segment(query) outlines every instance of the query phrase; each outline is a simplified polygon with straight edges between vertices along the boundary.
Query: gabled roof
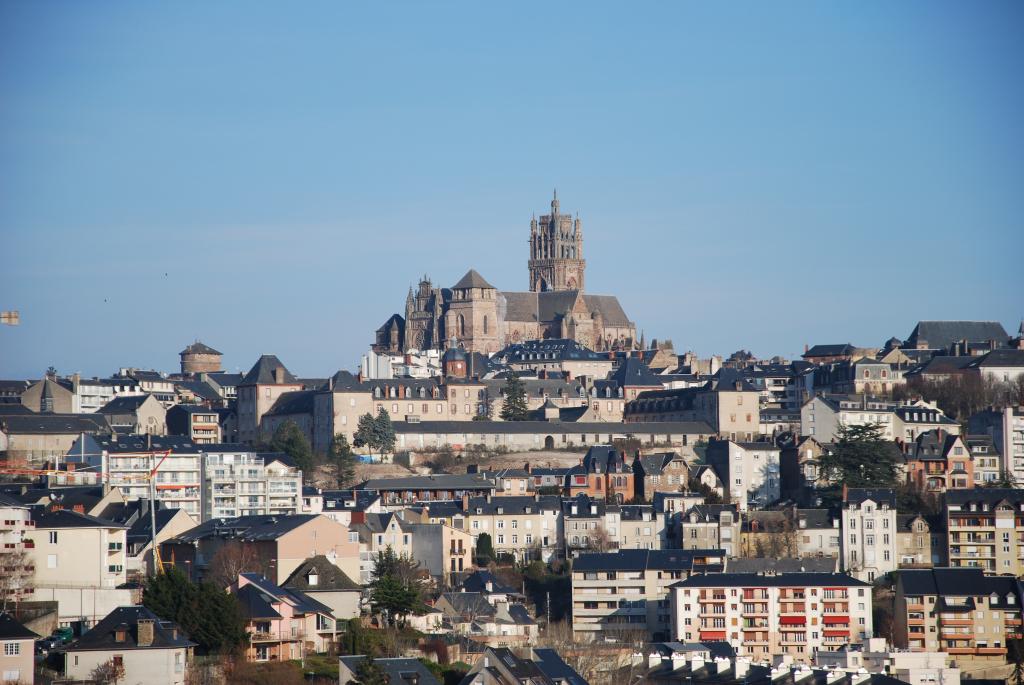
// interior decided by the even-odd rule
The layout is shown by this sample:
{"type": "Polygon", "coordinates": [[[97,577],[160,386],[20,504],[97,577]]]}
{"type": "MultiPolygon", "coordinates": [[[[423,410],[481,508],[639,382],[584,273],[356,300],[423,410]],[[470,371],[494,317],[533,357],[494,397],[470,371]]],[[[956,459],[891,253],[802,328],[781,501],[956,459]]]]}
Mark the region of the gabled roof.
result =
{"type": "Polygon", "coordinates": [[[580,555],[573,564],[573,571],[636,571],[648,569],[665,570],[706,570],[721,570],[727,554],[721,550],[707,550],[679,549],[665,550],[623,549],[613,553],[597,553],[580,555]],[[709,562],[705,567],[704,560],[709,562]]]}
{"type": "Polygon", "coordinates": [[[98,413],[107,415],[114,414],[133,414],[153,395],[147,394],[142,395],[124,396],[116,397],[98,410],[98,413]]]}
{"type": "Polygon", "coordinates": [[[0,614],[0,640],[7,640],[36,639],[41,636],[26,628],[11,615],[5,612],[0,614]]]}
{"type": "Polygon", "coordinates": [[[0,414],[0,431],[10,434],[34,434],[38,435],[61,434],[76,434],[81,433],[94,434],[110,430],[104,416],[73,414],[33,413],[23,414],[0,414]]]}
{"type": "Polygon", "coordinates": [[[239,385],[272,385],[277,384],[274,374],[275,370],[279,369],[283,369],[283,379],[285,384],[298,384],[298,380],[287,369],[275,355],[262,355],[250,370],[243,378],[239,385]]]}
{"type": "Polygon", "coordinates": [[[285,602],[292,606],[296,613],[318,613],[328,615],[332,615],[332,610],[324,604],[312,598],[300,591],[278,586],[259,573],[242,573],[239,575],[249,581],[238,592],[248,587],[254,587],[264,595],[263,600],[268,603],[279,602],[285,602]]]}
{"type": "Polygon", "coordinates": [[[845,502],[851,504],[860,504],[869,500],[877,504],[885,504],[894,509],[896,508],[896,495],[895,491],[891,489],[871,488],[847,488],[846,493],[845,502]]]}
{"type": "Polygon", "coordinates": [[[566,663],[554,649],[546,648],[534,648],[533,654],[537,664],[541,671],[553,681],[564,683],[568,685],[590,685],[583,677],[566,663]]]}
{"type": "Polygon", "coordinates": [[[274,540],[317,518],[319,514],[294,514],[292,515],[254,515],[231,518],[219,518],[211,519],[173,538],[170,542],[188,543],[211,538],[229,538],[244,541],[255,541],[274,540]]]}
{"type": "MultiPolygon", "coordinates": [[[[419,659],[409,658],[377,658],[373,660],[374,664],[383,670],[389,685],[408,685],[414,681],[420,685],[442,685],[437,679],[423,664],[419,659]]],[[[340,662],[353,673],[357,673],[360,663],[368,657],[359,655],[360,656],[340,656],[340,662]]]]}
{"type": "Polygon", "coordinates": [[[494,289],[494,286],[487,282],[476,270],[471,268],[451,289],[483,288],[494,289]]]}
{"type": "Polygon", "coordinates": [[[801,355],[805,358],[809,358],[835,356],[852,355],[856,348],[849,343],[841,344],[823,344],[815,345],[801,355]]]}
{"type": "Polygon", "coordinates": [[[47,511],[40,508],[32,508],[32,519],[37,529],[89,528],[120,529],[126,529],[127,526],[105,519],[77,512],[72,510],[62,509],[47,511]]]}
{"type": "Polygon", "coordinates": [[[157,615],[144,606],[122,606],[111,612],[85,634],[67,646],[66,651],[70,652],[85,651],[129,650],[148,649],[156,650],[185,648],[195,645],[174,623],[160,619],[157,615]],[[154,622],[153,643],[147,646],[139,646],[137,626],[139,620],[148,620],[154,622]],[[123,641],[117,641],[117,631],[124,631],[125,637],[123,641]]]}
{"type": "Polygon", "coordinates": [[[316,391],[310,390],[301,390],[297,391],[284,392],[280,395],[265,415],[276,416],[285,416],[299,414],[312,414],[314,410],[314,403],[316,391]]]}
{"type": "Polygon", "coordinates": [[[627,357],[609,377],[609,379],[616,381],[620,387],[648,387],[663,388],[662,382],[641,360],[635,357],[627,357]]]}
{"type": "Polygon", "coordinates": [[[965,368],[991,368],[1024,367],[1024,350],[1016,349],[997,349],[975,358],[974,360],[967,364],[965,368]]]}
{"type": "Polygon", "coordinates": [[[361,586],[349,578],[342,570],[332,563],[323,555],[317,555],[307,559],[298,566],[283,584],[284,588],[306,592],[361,590],[361,586]],[[309,584],[309,576],[316,574],[317,580],[316,584],[309,584]]]}
{"type": "Polygon", "coordinates": [[[922,340],[931,349],[948,348],[951,344],[963,340],[970,342],[979,342],[993,340],[1000,344],[1005,344],[1010,337],[1005,330],[1001,323],[993,321],[920,321],[914,328],[906,342],[906,347],[916,347],[922,340]]]}

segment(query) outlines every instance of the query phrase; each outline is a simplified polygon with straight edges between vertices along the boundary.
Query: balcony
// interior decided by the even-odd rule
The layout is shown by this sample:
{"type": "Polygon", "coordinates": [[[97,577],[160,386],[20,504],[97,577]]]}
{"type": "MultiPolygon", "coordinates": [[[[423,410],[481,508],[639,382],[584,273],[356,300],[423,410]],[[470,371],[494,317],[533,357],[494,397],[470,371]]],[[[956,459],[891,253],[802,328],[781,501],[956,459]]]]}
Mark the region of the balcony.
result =
{"type": "Polygon", "coordinates": [[[1003,655],[1007,653],[1006,648],[1000,647],[978,647],[975,652],[979,655],[1003,655]]]}

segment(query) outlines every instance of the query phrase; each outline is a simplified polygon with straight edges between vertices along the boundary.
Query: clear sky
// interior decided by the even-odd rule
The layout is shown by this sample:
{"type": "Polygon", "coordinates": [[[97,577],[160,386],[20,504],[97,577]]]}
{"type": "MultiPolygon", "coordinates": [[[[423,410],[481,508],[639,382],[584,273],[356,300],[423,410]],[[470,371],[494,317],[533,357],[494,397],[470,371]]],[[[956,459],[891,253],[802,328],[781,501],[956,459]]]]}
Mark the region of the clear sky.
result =
{"type": "Polygon", "coordinates": [[[37,377],[51,364],[63,373],[108,374],[121,365],[175,370],[178,351],[197,338],[223,351],[226,369],[249,369],[260,353],[275,353],[296,374],[319,377],[355,365],[386,316],[403,308],[406,289],[424,273],[449,287],[471,266],[502,290],[526,290],[529,218],[546,210],[555,186],[563,208],[584,219],[588,291],[615,294],[648,338],[671,337],[678,352],[798,355],[806,342],[879,345],[892,334],[904,338],[918,319],[996,319],[1013,331],[1024,312],[1024,2],[535,3],[146,2],[4,1],[0,2],[0,309],[20,309],[23,325],[0,330],[0,378],[37,377]]]}

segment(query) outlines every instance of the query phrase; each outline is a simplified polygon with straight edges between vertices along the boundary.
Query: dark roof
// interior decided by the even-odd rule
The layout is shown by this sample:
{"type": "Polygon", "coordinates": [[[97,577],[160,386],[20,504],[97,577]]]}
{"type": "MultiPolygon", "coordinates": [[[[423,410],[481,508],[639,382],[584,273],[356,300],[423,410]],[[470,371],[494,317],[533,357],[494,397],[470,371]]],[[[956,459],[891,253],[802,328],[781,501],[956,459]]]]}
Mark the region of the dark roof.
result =
{"type": "Polygon", "coordinates": [[[494,286],[487,282],[476,270],[471,268],[451,289],[485,288],[494,290],[494,286]]]}
{"type": "MultiPolygon", "coordinates": [[[[152,451],[170,451],[179,453],[196,454],[202,451],[217,451],[218,445],[201,445],[193,442],[189,436],[161,436],[129,434],[114,436],[96,436],[92,438],[98,449],[111,453],[126,452],[130,453],[152,451]]],[[[250,451],[238,445],[225,446],[232,451],[250,451]]]]}
{"type": "Polygon", "coordinates": [[[815,345],[806,351],[802,356],[805,358],[850,355],[854,352],[856,348],[847,342],[842,344],[825,344],[815,345]]]}
{"type": "Polygon", "coordinates": [[[85,634],[66,647],[68,652],[83,651],[184,648],[196,645],[179,629],[175,635],[175,624],[161,619],[146,607],[140,606],[125,606],[115,609],[85,634]],[[139,620],[149,620],[154,623],[153,642],[148,646],[138,646],[137,624],[139,620]],[[125,641],[118,642],[115,636],[120,629],[125,632],[125,641]]]}
{"type": "Polygon", "coordinates": [[[851,586],[870,587],[870,584],[856,579],[846,574],[836,573],[827,573],[799,572],[775,574],[741,573],[716,573],[698,574],[676,583],[671,587],[799,587],[824,586],[847,587],[851,586]]]}
{"type": "Polygon", "coordinates": [[[755,574],[773,571],[777,573],[815,573],[830,574],[836,571],[838,559],[834,557],[777,558],[740,558],[729,558],[726,563],[726,572],[737,574],[755,574]]]}
{"type": "MultiPolygon", "coordinates": [[[[419,685],[441,685],[434,675],[427,669],[419,659],[411,658],[375,658],[373,663],[382,669],[390,685],[404,685],[415,678],[419,685]]],[[[360,663],[368,657],[365,656],[342,656],[339,661],[353,673],[357,672],[360,663]]]]}
{"type": "Polygon", "coordinates": [[[32,508],[32,519],[37,529],[84,528],[96,528],[125,529],[127,526],[105,519],[66,509],[47,511],[40,508],[32,508]]]}
{"type": "Polygon", "coordinates": [[[318,517],[318,514],[295,514],[293,515],[253,515],[234,518],[216,518],[206,521],[174,538],[171,542],[180,542],[189,543],[200,540],[217,537],[231,538],[246,541],[274,540],[283,535],[318,517]]]}
{"type": "Polygon", "coordinates": [[[1003,501],[1015,506],[1024,504],[1024,489],[996,488],[973,488],[969,489],[951,489],[946,492],[945,497],[947,508],[951,506],[962,506],[974,503],[979,504],[983,503],[993,505],[1003,501]]]}
{"type": "Polygon", "coordinates": [[[276,416],[282,416],[300,414],[312,414],[314,410],[314,403],[316,391],[310,390],[301,390],[297,391],[284,392],[280,395],[265,415],[276,416]]]}
{"type": "Polygon", "coordinates": [[[1007,367],[1024,367],[1024,350],[1016,349],[997,349],[976,358],[966,366],[966,368],[1007,367]]]}
{"type": "Polygon", "coordinates": [[[920,321],[908,337],[905,346],[910,347],[917,347],[919,342],[925,342],[930,349],[947,348],[952,344],[962,340],[970,342],[979,342],[993,340],[1004,345],[1010,337],[1000,322],[991,321],[920,321]]]}
{"type": "Polygon", "coordinates": [[[98,410],[98,413],[105,414],[128,414],[135,413],[143,403],[152,396],[148,394],[116,397],[98,410]]]}
{"type": "MultiPolygon", "coordinates": [[[[128,543],[136,542],[149,543],[152,538],[151,516],[148,511],[147,500],[137,500],[140,505],[140,514],[128,531],[127,538],[128,543]]],[[[162,509],[158,508],[155,513],[157,531],[160,531],[178,515],[184,512],[184,510],[166,508],[162,509]]]]}
{"type": "Polygon", "coordinates": [[[896,492],[891,489],[847,488],[846,493],[845,502],[860,504],[870,499],[872,501],[878,504],[886,504],[892,508],[896,508],[896,492]]]}
{"type": "MultiPolygon", "coordinates": [[[[932,569],[903,569],[897,573],[897,586],[902,589],[904,595],[937,595],[941,597],[968,597],[970,601],[966,604],[957,604],[956,609],[963,610],[973,607],[973,597],[994,594],[998,596],[997,600],[992,606],[996,608],[1005,607],[1019,609],[1019,587],[1015,578],[1011,576],[986,576],[981,568],[936,568],[932,569]],[[1012,600],[1007,603],[1007,596],[1012,600]]],[[[944,607],[937,607],[938,610],[955,608],[943,601],[944,607]]]]}
{"type": "Polygon", "coordinates": [[[297,384],[298,380],[287,369],[275,355],[262,355],[250,370],[243,378],[239,385],[272,385],[276,384],[274,373],[276,369],[283,369],[284,373],[284,382],[288,384],[297,384]]]}
{"type": "Polygon", "coordinates": [[[526,341],[510,345],[495,356],[506,359],[509,363],[552,360],[593,361],[604,361],[611,365],[612,361],[605,355],[594,351],[573,339],[557,338],[526,341]]]}
{"type": "Polygon", "coordinates": [[[664,570],[692,570],[696,562],[697,569],[704,568],[703,560],[715,560],[709,565],[721,567],[727,553],[721,550],[661,550],[626,549],[611,553],[582,554],[573,562],[573,571],[633,571],[649,569],[664,570]]]}
{"type": "Polygon", "coordinates": [[[465,591],[466,592],[447,592],[440,595],[439,599],[444,599],[452,608],[455,613],[462,616],[483,617],[493,616],[496,612],[495,608],[482,593],[465,591]]]}
{"type": "Polygon", "coordinates": [[[425,490],[440,489],[444,490],[455,489],[493,489],[495,485],[494,481],[478,474],[434,474],[422,476],[409,476],[394,478],[385,478],[368,480],[359,487],[365,490],[425,490]]]}
{"type": "Polygon", "coordinates": [[[104,417],[94,415],[72,414],[35,413],[25,414],[0,414],[0,430],[10,434],[72,434],[85,433],[94,434],[110,430],[104,417]]]}
{"type": "Polygon", "coordinates": [[[554,649],[546,648],[533,648],[533,654],[539,669],[555,682],[564,682],[570,685],[589,685],[586,680],[566,663],[554,649]]]}
{"type": "Polygon", "coordinates": [[[626,358],[608,378],[618,383],[620,387],[651,387],[662,388],[663,384],[659,378],[651,372],[647,365],[637,358],[632,356],[626,358]]]}
{"type": "Polygon", "coordinates": [[[514,588],[507,586],[503,583],[489,570],[476,570],[465,578],[461,584],[460,590],[467,592],[511,594],[519,594],[519,591],[514,588]],[[491,585],[490,589],[486,588],[489,582],[491,585]]]}
{"type": "Polygon", "coordinates": [[[283,587],[304,592],[361,590],[361,586],[349,578],[342,570],[332,563],[323,555],[317,555],[303,561],[284,583],[283,587]],[[313,573],[317,574],[317,583],[313,585],[309,584],[307,577],[313,573]]]}
{"type": "Polygon", "coordinates": [[[0,640],[36,639],[40,636],[25,627],[8,613],[0,613],[0,640]]]}
{"type": "Polygon", "coordinates": [[[249,582],[238,591],[240,592],[248,587],[253,587],[263,595],[262,600],[269,604],[275,602],[286,602],[291,605],[296,613],[317,613],[331,615],[332,611],[329,607],[300,591],[276,585],[260,574],[256,573],[241,573],[240,575],[249,582]]]}
{"type": "Polygon", "coordinates": [[[531,434],[557,433],[588,434],[611,434],[615,435],[636,434],[685,434],[712,435],[715,431],[706,423],[701,421],[667,422],[563,422],[525,421],[427,421],[416,423],[396,421],[393,425],[396,433],[418,433],[531,434]]]}
{"type": "Polygon", "coordinates": [[[278,601],[277,598],[264,592],[254,584],[246,584],[235,593],[244,616],[250,619],[270,619],[281,618],[281,614],[274,608],[273,604],[278,601]]]}
{"type": "Polygon", "coordinates": [[[180,353],[181,355],[190,354],[222,355],[222,353],[207,345],[197,340],[193,343],[189,345],[180,353]]]}
{"type": "Polygon", "coordinates": [[[212,372],[207,374],[207,377],[222,387],[233,387],[241,384],[244,377],[241,373],[232,373],[212,372]]]}

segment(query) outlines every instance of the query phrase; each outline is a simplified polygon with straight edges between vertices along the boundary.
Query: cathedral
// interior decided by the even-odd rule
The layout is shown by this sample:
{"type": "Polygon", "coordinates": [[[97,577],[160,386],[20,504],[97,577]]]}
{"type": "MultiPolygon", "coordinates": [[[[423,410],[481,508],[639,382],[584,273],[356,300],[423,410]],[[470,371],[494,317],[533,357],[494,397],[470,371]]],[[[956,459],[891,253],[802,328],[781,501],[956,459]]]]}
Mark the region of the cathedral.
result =
{"type": "Polygon", "coordinates": [[[472,268],[452,288],[435,287],[426,275],[421,279],[416,289],[410,288],[406,299],[404,315],[394,313],[377,331],[373,349],[379,353],[401,354],[413,350],[444,349],[454,340],[468,351],[491,354],[512,343],[531,339],[569,338],[595,350],[630,349],[636,341],[636,329],[614,296],[584,293],[586,261],[583,256],[583,231],[581,219],[560,213],[557,192],[552,199],[550,213],[530,221],[529,291],[523,292],[499,291],[472,268]]]}

